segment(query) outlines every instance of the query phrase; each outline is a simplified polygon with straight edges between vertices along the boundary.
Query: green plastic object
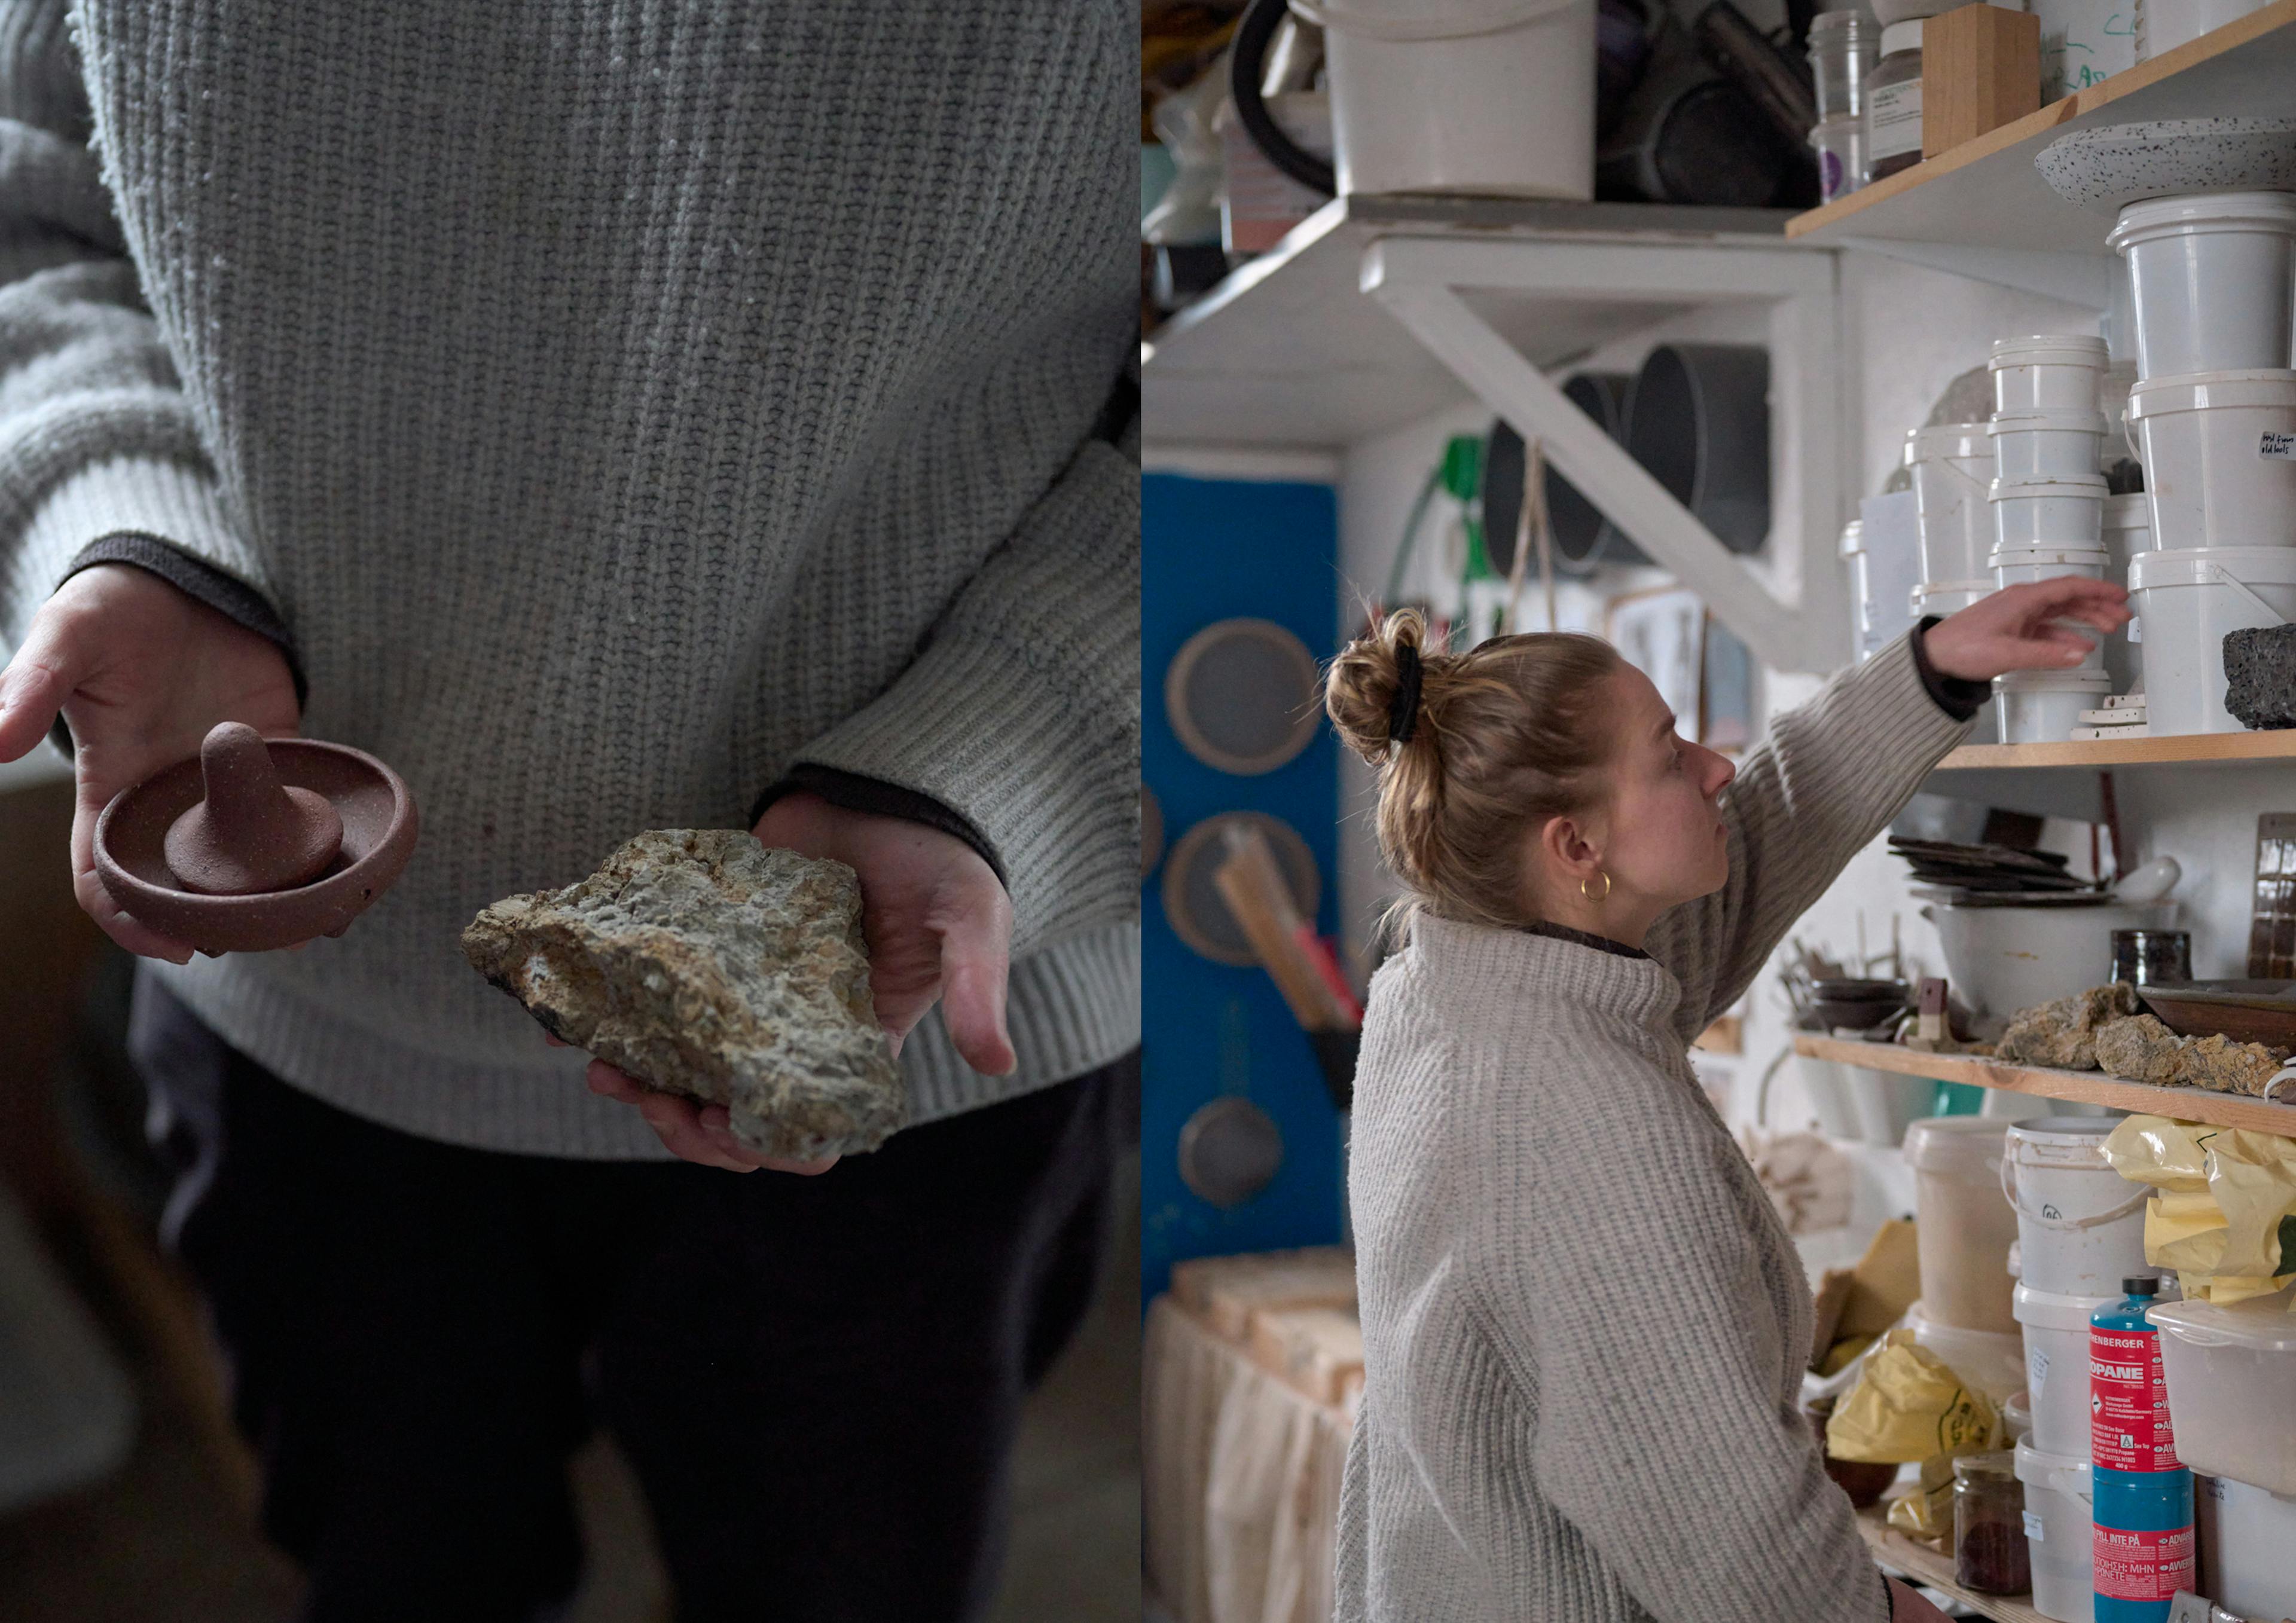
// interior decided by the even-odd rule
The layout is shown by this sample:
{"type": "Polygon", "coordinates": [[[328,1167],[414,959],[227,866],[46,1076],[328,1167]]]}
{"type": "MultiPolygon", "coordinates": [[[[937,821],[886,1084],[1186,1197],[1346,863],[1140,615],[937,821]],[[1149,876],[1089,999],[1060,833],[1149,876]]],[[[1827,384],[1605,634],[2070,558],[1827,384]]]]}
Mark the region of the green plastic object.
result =
{"type": "Polygon", "coordinates": [[[1940,1116],[1962,1115],[1972,1116],[1980,1114],[1987,1089],[1979,1085],[1949,1081],[1939,1081],[1932,1113],[1940,1116]]]}

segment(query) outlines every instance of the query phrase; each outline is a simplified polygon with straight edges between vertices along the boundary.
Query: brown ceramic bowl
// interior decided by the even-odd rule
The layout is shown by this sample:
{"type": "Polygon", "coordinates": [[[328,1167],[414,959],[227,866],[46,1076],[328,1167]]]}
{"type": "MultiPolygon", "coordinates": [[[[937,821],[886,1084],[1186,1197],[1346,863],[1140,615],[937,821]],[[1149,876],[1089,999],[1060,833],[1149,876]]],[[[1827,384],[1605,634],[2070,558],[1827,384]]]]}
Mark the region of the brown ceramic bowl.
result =
{"type": "Polygon", "coordinates": [[[2176,984],[2149,985],[2136,988],[2141,1003],[2179,1036],[2204,1037],[2219,1033],[2235,1042],[2257,1042],[2271,1047],[2296,1047],[2296,981],[2278,980],[2223,980],[2176,984]]]}
{"type": "Polygon", "coordinates": [[[282,783],[322,794],[340,814],[343,830],[340,853],[318,880],[288,889],[248,896],[207,895],[184,889],[164,860],[163,841],[169,826],[202,798],[201,760],[196,754],[116,796],[101,815],[94,834],[94,863],[102,884],[125,913],[159,932],[210,955],[281,948],[323,935],[337,937],[401,874],[417,840],[420,818],[412,794],[398,775],[373,756],[345,745],[284,737],[266,740],[282,783]]]}

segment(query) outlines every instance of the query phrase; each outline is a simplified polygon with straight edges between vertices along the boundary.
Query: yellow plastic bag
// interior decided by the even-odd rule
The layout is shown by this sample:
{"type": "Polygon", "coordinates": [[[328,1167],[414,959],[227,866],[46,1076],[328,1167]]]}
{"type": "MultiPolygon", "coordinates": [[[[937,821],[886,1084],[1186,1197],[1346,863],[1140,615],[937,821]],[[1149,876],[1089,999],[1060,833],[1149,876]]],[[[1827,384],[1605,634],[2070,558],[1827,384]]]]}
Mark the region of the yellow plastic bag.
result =
{"type": "Polygon", "coordinates": [[[1950,1555],[1955,1550],[1953,1454],[1944,1452],[1923,1461],[1917,1486],[1891,1501],[1885,1516],[1888,1525],[1915,1541],[1928,1544],[1950,1555]]]}
{"type": "Polygon", "coordinates": [[[1929,1461],[1936,1455],[2003,1447],[2004,1430],[1997,1408],[1985,1394],[1962,1381],[1934,1352],[1917,1344],[1910,1330],[1892,1330],[1867,1357],[1856,1384],[1838,1404],[1826,1426],[1826,1451],[1842,1460],[1900,1463],[1929,1461]]]}
{"type": "Polygon", "coordinates": [[[2296,1277],[2296,1140],[2276,1135],[2219,1127],[2151,1116],[2132,1116],[2120,1124],[2102,1145],[2103,1158],[2126,1179],[2152,1184],[2159,1193],[2147,1203],[2144,1250],[2151,1264],[2176,1270],[2185,1298],[2226,1304],[2271,1293],[2296,1277]]]}

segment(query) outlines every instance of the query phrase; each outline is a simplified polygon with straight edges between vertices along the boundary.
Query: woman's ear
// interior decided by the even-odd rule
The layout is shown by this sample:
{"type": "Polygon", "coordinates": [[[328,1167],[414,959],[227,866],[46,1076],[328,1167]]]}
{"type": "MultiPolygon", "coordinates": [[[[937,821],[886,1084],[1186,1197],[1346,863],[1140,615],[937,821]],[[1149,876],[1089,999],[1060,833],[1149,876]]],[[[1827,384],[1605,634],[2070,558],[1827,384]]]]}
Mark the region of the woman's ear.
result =
{"type": "Polygon", "coordinates": [[[1598,832],[1585,819],[1566,814],[1549,817],[1537,831],[1535,844],[1540,866],[1546,870],[1546,876],[1561,882],[1564,889],[1576,889],[1582,881],[1591,880],[1601,869],[1601,851],[1595,837],[1598,832]]]}

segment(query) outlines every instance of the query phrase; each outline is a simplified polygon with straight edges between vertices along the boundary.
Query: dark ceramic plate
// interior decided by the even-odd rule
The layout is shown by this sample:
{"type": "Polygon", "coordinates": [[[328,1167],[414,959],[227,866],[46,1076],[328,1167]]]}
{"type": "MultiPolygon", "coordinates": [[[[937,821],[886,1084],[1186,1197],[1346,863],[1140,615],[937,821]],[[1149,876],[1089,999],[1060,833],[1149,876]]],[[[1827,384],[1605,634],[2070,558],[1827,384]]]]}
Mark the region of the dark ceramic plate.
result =
{"type": "Polygon", "coordinates": [[[166,832],[180,815],[202,799],[201,760],[196,754],[115,797],[98,819],[94,838],[94,864],[103,887],[125,913],[160,933],[207,953],[272,950],[322,935],[337,936],[400,875],[415,845],[420,822],[413,797],[398,775],[372,756],[344,745],[277,737],[266,741],[283,784],[319,792],[335,807],[344,828],[340,853],[328,871],[306,886],[254,896],[208,896],[183,889],[167,865],[162,848],[166,832]]]}
{"type": "Polygon", "coordinates": [[[2239,1042],[2258,1042],[2272,1047],[2296,1047],[2296,980],[2223,980],[2141,988],[2138,994],[2142,1003],[2175,1033],[2186,1036],[2222,1035],[2239,1042]]]}

